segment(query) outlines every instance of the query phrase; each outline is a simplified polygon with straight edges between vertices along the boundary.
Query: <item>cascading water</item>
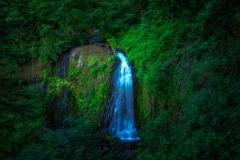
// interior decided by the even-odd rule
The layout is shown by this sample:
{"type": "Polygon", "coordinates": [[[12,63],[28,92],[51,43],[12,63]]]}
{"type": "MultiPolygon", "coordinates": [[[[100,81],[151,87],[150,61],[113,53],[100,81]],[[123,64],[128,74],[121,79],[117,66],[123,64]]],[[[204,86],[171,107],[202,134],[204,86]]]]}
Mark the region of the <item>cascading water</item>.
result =
{"type": "Polygon", "coordinates": [[[137,134],[137,129],[135,124],[134,115],[134,108],[133,89],[133,85],[132,70],[130,65],[127,60],[127,59],[123,53],[124,52],[116,51],[117,56],[120,61],[120,63],[113,76],[113,82],[114,86],[110,102],[110,104],[107,109],[108,109],[108,114],[107,118],[110,124],[109,125],[109,131],[112,136],[117,136],[122,140],[135,141],[140,139],[137,134]]]}
{"type": "MultiPolygon", "coordinates": [[[[51,108],[52,106],[51,111],[49,117],[48,116],[50,123],[51,121],[51,127],[55,128],[53,129],[58,129],[65,126],[67,116],[67,112],[68,108],[69,100],[68,98],[70,93],[69,92],[68,88],[66,85],[62,85],[64,86],[61,86],[61,91],[60,89],[59,95],[56,95],[53,100],[52,103],[51,108]]],[[[58,67],[57,70],[53,70],[53,73],[59,75],[57,76],[63,80],[67,77],[67,76],[70,60],[69,53],[67,50],[66,53],[63,53],[60,58],[60,62],[58,67]]]]}
{"type": "MultiPolygon", "coordinates": [[[[62,126],[65,126],[65,120],[67,116],[68,100],[68,91],[67,86],[63,85],[65,86],[62,86],[61,96],[59,98],[59,102],[60,108],[58,110],[58,116],[60,116],[62,122],[62,126]]],[[[68,52],[63,55],[61,63],[59,67],[58,75],[61,79],[65,79],[67,75],[67,73],[70,61],[69,57],[69,53],[68,52]]]]}
{"type": "Polygon", "coordinates": [[[67,71],[69,66],[70,59],[69,58],[69,53],[68,52],[62,55],[64,56],[61,57],[61,61],[58,71],[58,75],[61,79],[65,79],[67,75],[67,71]]]}

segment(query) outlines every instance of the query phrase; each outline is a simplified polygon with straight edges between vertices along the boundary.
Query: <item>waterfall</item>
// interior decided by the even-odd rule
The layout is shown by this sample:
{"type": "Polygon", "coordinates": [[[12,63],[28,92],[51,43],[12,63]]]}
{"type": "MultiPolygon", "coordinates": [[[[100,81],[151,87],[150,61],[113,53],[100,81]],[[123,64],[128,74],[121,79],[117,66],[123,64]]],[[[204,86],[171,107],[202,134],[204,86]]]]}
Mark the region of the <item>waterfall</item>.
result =
{"type": "MultiPolygon", "coordinates": [[[[51,124],[50,124],[54,129],[58,129],[65,126],[66,119],[67,117],[67,113],[69,101],[68,96],[69,98],[70,93],[67,86],[62,84],[59,94],[56,94],[53,99],[50,110],[50,115],[48,116],[48,120],[49,120],[51,124]]],[[[54,75],[56,75],[61,79],[64,81],[66,79],[70,62],[69,51],[67,51],[60,56],[60,61],[59,65],[53,67],[57,69],[52,71],[54,75]]]]}
{"type": "Polygon", "coordinates": [[[69,65],[70,60],[69,55],[68,51],[66,54],[65,52],[61,58],[61,62],[58,70],[58,74],[59,78],[64,79],[66,78],[69,65]]]}
{"type": "Polygon", "coordinates": [[[112,136],[116,136],[120,138],[122,140],[134,141],[139,140],[139,138],[137,134],[137,129],[135,124],[134,115],[134,107],[133,86],[133,79],[132,70],[130,65],[128,61],[123,52],[119,51],[116,51],[117,58],[121,61],[115,72],[113,76],[113,84],[114,86],[110,102],[110,104],[107,108],[107,121],[109,121],[109,131],[112,136]]]}
{"type": "MultiPolygon", "coordinates": [[[[62,123],[62,126],[65,126],[65,121],[67,117],[68,100],[68,96],[69,92],[67,86],[63,85],[61,90],[61,94],[59,98],[59,102],[60,108],[58,108],[58,117],[59,115],[62,123]]],[[[64,79],[67,77],[67,73],[68,71],[70,60],[69,56],[69,52],[68,52],[64,54],[63,55],[59,68],[58,73],[59,78],[64,79]]]]}

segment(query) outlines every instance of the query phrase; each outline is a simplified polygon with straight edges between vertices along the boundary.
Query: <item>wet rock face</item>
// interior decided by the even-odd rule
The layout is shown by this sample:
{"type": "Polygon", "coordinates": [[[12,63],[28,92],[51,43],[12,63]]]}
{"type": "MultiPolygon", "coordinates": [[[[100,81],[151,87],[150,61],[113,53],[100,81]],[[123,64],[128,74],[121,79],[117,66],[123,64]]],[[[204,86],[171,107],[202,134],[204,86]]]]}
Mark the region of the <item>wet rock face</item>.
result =
{"type": "Polygon", "coordinates": [[[114,64],[109,59],[112,52],[105,47],[98,46],[93,44],[90,44],[74,48],[63,53],[59,56],[59,61],[54,64],[48,64],[44,66],[36,60],[25,64],[22,67],[22,71],[16,76],[26,83],[23,84],[28,85],[41,84],[45,94],[45,104],[47,117],[47,121],[49,121],[48,128],[57,129],[63,127],[65,124],[65,119],[68,117],[82,117],[91,120],[95,126],[101,126],[104,113],[104,107],[108,101],[109,97],[109,91],[111,72],[114,64]]]}
{"type": "Polygon", "coordinates": [[[60,64],[58,68],[58,77],[60,77],[62,79],[66,78],[69,66],[69,53],[64,53],[61,58],[60,64]]]}
{"type": "Polygon", "coordinates": [[[62,79],[57,82],[51,81],[53,82],[49,82],[51,88],[56,87],[53,85],[57,85],[58,86],[56,90],[57,90],[56,93],[54,93],[51,104],[48,109],[49,111],[48,119],[50,122],[50,124],[51,128],[56,129],[58,129],[65,126],[66,124],[66,120],[68,112],[69,103],[69,99],[71,95],[70,92],[69,88],[65,82],[67,81],[66,79],[68,75],[69,66],[70,62],[70,51],[66,51],[60,56],[60,60],[56,66],[53,66],[52,70],[53,72],[53,77],[55,77],[57,79],[62,79]],[[54,83],[56,84],[51,84],[54,83]],[[62,84],[57,84],[60,83],[62,84]]]}
{"type": "Polygon", "coordinates": [[[44,70],[48,69],[49,67],[50,69],[50,65],[48,66],[39,64],[38,60],[36,59],[37,60],[33,60],[30,62],[26,63],[21,66],[21,70],[20,72],[16,74],[17,78],[22,79],[20,80],[26,81],[30,83],[33,82],[33,83],[38,82],[42,80],[44,76],[44,70]]]}
{"type": "Polygon", "coordinates": [[[94,44],[95,45],[107,48],[110,48],[110,46],[106,41],[102,40],[101,40],[99,36],[95,36],[90,39],[90,43],[94,44]]]}
{"type": "Polygon", "coordinates": [[[106,48],[98,46],[91,44],[90,45],[80,46],[82,47],[77,47],[73,49],[72,50],[70,54],[70,57],[77,57],[81,54],[83,53],[87,53],[93,55],[99,54],[100,55],[107,55],[108,51],[106,48]]]}
{"type": "Polygon", "coordinates": [[[69,103],[69,99],[71,95],[70,96],[69,89],[68,90],[67,86],[62,86],[60,95],[56,96],[53,100],[51,104],[51,108],[49,108],[50,110],[50,115],[48,115],[48,118],[50,122],[50,128],[54,129],[58,129],[65,126],[66,124],[66,120],[68,111],[69,103]]]}
{"type": "Polygon", "coordinates": [[[77,47],[71,50],[70,55],[70,67],[76,67],[74,66],[81,67],[87,63],[84,57],[89,56],[87,55],[92,55],[94,56],[99,55],[106,56],[113,55],[113,52],[111,48],[108,48],[95,45],[91,44],[83,46],[80,47],[77,47]]]}
{"type": "Polygon", "coordinates": [[[63,79],[68,85],[68,92],[65,93],[62,99],[63,101],[58,102],[65,102],[69,103],[67,106],[67,116],[87,118],[98,127],[102,125],[102,121],[104,114],[104,107],[108,101],[109,97],[109,91],[111,72],[113,67],[111,61],[109,61],[110,56],[109,51],[107,48],[91,44],[79,47],[73,48],[69,53],[69,65],[65,80],[63,79]],[[68,98],[67,100],[63,99],[66,97],[68,98]]]}
{"type": "Polygon", "coordinates": [[[85,33],[86,37],[85,37],[90,44],[96,45],[102,47],[104,47],[108,49],[110,48],[110,45],[105,41],[107,40],[100,38],[102,37],[101,35],[102,33],[100,29],[98,28],[93,28],[95,27],[91,28],[85,33]]]}

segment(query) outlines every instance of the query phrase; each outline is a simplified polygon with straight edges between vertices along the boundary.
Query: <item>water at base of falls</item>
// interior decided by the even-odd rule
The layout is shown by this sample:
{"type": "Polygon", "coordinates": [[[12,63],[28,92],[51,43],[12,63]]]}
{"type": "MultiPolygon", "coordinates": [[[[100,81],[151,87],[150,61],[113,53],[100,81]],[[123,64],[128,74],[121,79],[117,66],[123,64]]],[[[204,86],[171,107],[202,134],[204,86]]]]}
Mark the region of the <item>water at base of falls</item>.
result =
{"type": "Polygon", "coordinates": [[[126,58],[123,52],[117,51],[116,52],[117,57],[120,61],[120,63],[113,76],[113,82],[114,86],[110,102],[110,106],[109,104],[107,111],[109,123],[109,131],[112,136],[116,136],[118,137],[123,141],[136,141],[140,140],[140,139],[137,134],[137,129],[135,124],[134,115],[134,109],[133,88],[133,84],[132,71],[131,67],[126,58]]]}

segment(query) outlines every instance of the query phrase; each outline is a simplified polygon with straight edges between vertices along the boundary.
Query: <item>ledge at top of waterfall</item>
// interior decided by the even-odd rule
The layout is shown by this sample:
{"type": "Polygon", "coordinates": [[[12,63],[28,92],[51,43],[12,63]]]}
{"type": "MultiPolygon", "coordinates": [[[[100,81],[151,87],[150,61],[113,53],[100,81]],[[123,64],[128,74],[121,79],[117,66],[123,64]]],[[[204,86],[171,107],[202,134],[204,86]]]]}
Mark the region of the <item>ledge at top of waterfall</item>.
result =
{"type": "Polygon", "coordinates": [[[109,131],[112,136],[116,136],[118,137],[123,141],[136,141],[140,140],[140,139],[137,134],[137,129],[135,123],[134,116],[134,112],[133,83],[133,79],[132,70],[130,65],[128,61],[123,52],[119,51],[115,51],[117,56],[120,61],[119,65],[115,71],[113,77],[113,82],[114,86],[110,102],[110,104],[108,107],[108,116],[110,125],[109,126],[109,131]]]}

